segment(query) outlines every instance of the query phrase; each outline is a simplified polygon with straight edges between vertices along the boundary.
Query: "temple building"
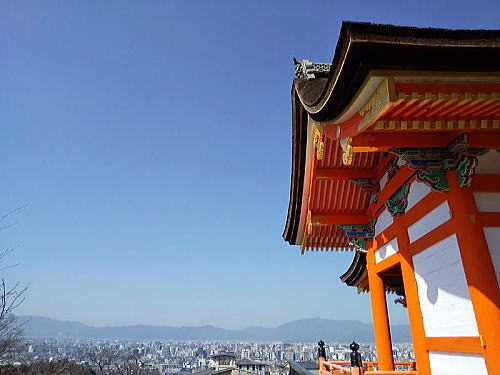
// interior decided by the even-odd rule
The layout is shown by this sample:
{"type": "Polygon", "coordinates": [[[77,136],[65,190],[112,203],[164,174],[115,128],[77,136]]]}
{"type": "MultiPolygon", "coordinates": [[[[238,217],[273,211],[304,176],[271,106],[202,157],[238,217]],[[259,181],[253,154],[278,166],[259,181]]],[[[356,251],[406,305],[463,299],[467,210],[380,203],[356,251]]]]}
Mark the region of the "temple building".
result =
{"type": "MultiPolygon", "coordinates": [[[[370,295],[378,359],[372,367],[381,373],[395,369],[385,294],[392,292],[399,296],[398,301],[407,309],[416,361],[414,374],[500,374],[500,31],[427,29],[346,22],[342,25],[332,64],[321,64],[305,60],[294,60],[296,77],[292,85],[292,171],[289,207],[283,238],[291,245],[299,245],[301,253],[339,251],[353,251],[353,262],[340,278],[344,283],[370,295]]],[[[324,259],[322,274],[336,258],[324,259]]]]}

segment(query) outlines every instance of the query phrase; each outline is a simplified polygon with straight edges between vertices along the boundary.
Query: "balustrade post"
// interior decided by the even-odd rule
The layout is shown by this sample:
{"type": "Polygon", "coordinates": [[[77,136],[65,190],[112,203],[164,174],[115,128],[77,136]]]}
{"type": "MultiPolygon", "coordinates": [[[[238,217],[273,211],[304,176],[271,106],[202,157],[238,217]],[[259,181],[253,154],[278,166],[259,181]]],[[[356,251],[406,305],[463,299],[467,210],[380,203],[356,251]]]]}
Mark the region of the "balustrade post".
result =
{"type": "Polygon", "coordinates": [[[354,375],[362,375],[364,371],[362,361],[361,354],[358,352],[360,345],[353,341],[350,345],[351,352],[350,356],[351,364],[351,374],[354,375]]]}
{"type": "Polygon", "coordinates": [[[321,371],[325,371],[326,369],[325,365],[324,365],[323,361],[326,361],[326,351],[324,347],[325,344],[321,339],[318,343],[318,361],[319,371],[321,375],[321,371]]]}

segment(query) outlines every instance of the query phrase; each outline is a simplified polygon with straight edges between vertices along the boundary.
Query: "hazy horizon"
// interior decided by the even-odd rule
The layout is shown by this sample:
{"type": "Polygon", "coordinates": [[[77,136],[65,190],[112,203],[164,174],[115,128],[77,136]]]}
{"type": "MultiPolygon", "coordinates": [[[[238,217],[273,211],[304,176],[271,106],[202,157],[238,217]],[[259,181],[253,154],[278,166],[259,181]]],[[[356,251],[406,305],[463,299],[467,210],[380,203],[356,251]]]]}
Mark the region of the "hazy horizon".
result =
{"type": "MultiPolygon", "coordinates": [[[[2,231],[0,248],[16,247],[3,264],[20,264],[3,272],[8,283],[29,284],[25,302],[15,312],[20,315],[35,315],[99,326],[131,325],[135,323],[172,326],[269,327],[306,316],[320,316],[328,319],[372,321],[369,297],[342,283],[338,277],[347,270],[354,253],[310,253],[301,256],[298,247],[291,247],[281,238],[288,207],[291,154],[291,110],[290,89],[294,75],[293,57],[331,63],[342,20],[444,28],[500,28],[498,1],[467,2],[463,1],[377,2],[319,1],[312,4],[296,1],[197,1],[45,2],[27,1],[4,2],[0,18],[0,152],[2,185],[0,195],[4,214],[27,203],[27,207],[8,221],[18,224],[2,231]]],[[[394,324],[407,324],[407,312],[389,298],[389,315],[394,324]]]]}
{"type": "MultiPolygon", "coordinates": [[[[79,323],[90,327],[97,328],[120,327],[145,326],[154,326],[163,327],[182,328],[191,327],[195,328],[206,327],[211,326],[209,327],[219,328],[227,330],[241,330],[247,328],[264,328],[269,329],[276,328],[289,323],[303,321],[322,320],[345,321],[359,322],[365,324],[372,324],[372,321],[363,321],[355,319],[338,319],[318,317],[312,317],[280,322],[276,325],[268,326],[258,325],[260,326],[252,325],[244,325],[240,327],[235,327],[235,328],[220,326],[212,324],[196,325],[167,325],[145,324],[141,323],[122,325],[100,325],[88,324],[84,322],[76,320],[65,320],[52,318],[47,316],[35,315],[17,315],[19,319],[40,318],[53,320],[68,323],[79,323]]],[[[392,323],[390,325],[409,325],[407,321],[400,324],[392,323]]]]}

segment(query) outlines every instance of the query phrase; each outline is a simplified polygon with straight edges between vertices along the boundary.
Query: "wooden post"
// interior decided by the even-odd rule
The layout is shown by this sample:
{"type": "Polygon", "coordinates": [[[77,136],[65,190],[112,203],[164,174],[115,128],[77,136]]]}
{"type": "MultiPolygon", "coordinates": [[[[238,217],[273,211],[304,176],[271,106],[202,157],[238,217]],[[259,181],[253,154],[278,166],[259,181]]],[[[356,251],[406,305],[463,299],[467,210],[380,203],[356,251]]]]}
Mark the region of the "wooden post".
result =
{"type": "Polygon", "coordinates": [[[495,375],[500,369],[500,293],[494,267],[491,258],[488,246],[480,220],[475,200],[471,189],[467,187],[459,187],[455,172],[448,172],[448,178],[450,189],[447,197],[451,211],[457,225],[456,235],[470,296],[474,311],[480,337],[483,347],[483,352],[488,373],[495,375]]]}
{"type": "Polygon", "coordinates": [[[350,356],[351,364],[351,375],[362,375],[364,371],[362,370],[364,370],[362,362],[361,355],[358,351],[359,349],[359,344],[353,341],[350,345],[351,352],[350,356]]]}
{"type": "Polygon", "coordinates": [[[416,281],[414,271],[413,260],[409,250],[409,239],[407,229],[402,215],[394,218],[394,223],[397,228],[397,239],[400,256],[400,264],[403,279],[409,319],[410,323],[415,358],[418,364],[418,370],[421,375],[427,375],[431,374],[429,356],[425,344],[425,334],[416,281]]]}
{"type": "Polygon", "coordinates": [[[326,361],[326,351],[324,347],[324,343],[322,340],[318,342],[318,359],[319,373],[321,374],[322,371],[326,371],[326,367],[323,362],[324,361],[326,361]]]}
{"type": "MultiPolygon", "coordinates": [[[[384,284],[382,278],[374,271],[375,261],[374,246],[370,246],[367,255],[367,263],[369,282],[371,303],[376,347],[379,366],[379,370],[394,371],[394,365],[389,323],[384,284]]],[[[372,240],[372,244],[376,243],[372,240]]]]}

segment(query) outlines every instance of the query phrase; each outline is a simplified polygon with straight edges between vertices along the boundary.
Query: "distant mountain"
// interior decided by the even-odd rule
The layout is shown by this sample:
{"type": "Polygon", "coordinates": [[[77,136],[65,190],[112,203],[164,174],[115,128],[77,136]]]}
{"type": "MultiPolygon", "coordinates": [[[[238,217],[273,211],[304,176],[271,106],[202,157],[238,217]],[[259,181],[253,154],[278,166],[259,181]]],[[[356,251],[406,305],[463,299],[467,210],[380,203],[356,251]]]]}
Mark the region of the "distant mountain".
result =
{"type": "MultiPolygon", "coordinates": [[[[69,337],[115,339],[152,339],[175,340],[208,340],[212,339],[227,340],[259,340],[296,341],[313,342],[321,339],[327,342],[349,342],[353,340],[360,342],[373,342],[373,325],[352,320],[306,319],[289,322],[275,328],[249,327],[239,330],[230,330],[211,326],[187,327],[154,326],[144,325],[107,327],[92,327],[78,322],[60,321],[44,317],[33,316],[35,317],[20,317],[21,320],[29,319],[24,326],[25,336],[30,337],[69,337]]],[[[391,326],[393,342],[411,342],[410,330],[408,325],[391,326]]]]}

